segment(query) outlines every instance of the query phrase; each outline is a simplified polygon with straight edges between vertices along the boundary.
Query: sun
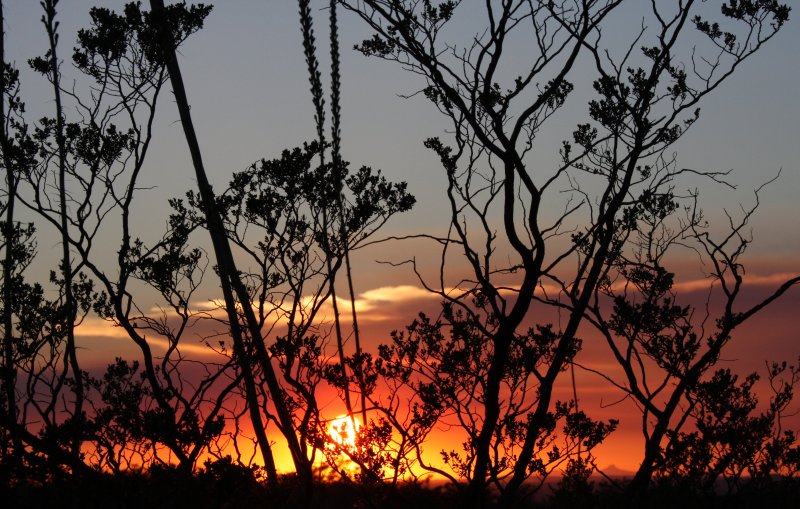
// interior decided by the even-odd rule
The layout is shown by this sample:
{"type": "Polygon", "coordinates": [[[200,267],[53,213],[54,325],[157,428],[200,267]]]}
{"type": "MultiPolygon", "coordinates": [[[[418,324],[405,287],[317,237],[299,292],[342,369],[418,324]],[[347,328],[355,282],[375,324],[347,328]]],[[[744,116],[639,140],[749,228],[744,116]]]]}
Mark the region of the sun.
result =
{"type": "Polygon", "coordinates": [[[345,415],[341,415],[330,421],[328,433],[333,442],[344,448],[352,450],[356,448],[356,435],[361,428],[361,424],[358,418],[345,415]]]}

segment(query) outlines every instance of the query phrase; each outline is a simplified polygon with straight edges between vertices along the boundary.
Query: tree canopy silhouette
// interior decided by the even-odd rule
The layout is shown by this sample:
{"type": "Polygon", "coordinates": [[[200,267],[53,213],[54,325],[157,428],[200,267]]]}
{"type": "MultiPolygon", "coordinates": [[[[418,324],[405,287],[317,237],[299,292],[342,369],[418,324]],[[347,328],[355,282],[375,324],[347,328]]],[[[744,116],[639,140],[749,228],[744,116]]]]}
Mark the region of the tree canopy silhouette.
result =
{"type": "MultiPolygon", "coordinates": [[[[613,18],[628,4],[622,0],[506,1],[472,5],[452,0],[331,0],[327,3],[329,71],[323,69],[310,0],[297,0],[315,137],[231,173],[224,189],[212,189],[190,106],[192,83],[183,81],[178,48],[202,28],[212,6],[130,2],[119,12],[99,6],[89,11],[90,26],[77,32],[70,63],[64,62],[56,0],[41,1],[46,53],[28,60],[33,74],[22,73],[5,60],[5,33],[0,39],[0,164],[4,172],[0,217],[2,264],[2,356],[0,362],[0,469],[5,490],[23,486],[113,486],[130,478],[149,486],[201,486],[203,481],[242,490],[242,501],[269,492],[295,507],[317,504],[332,493],[323,468],[355,490],[342,496],[385,502],[418,496],[414,482],[431,473],[447,482],[447,490],[429,489],[433,501],[469,507],[514,507],[535,500],[553,474],[562,476],[550,502],[567,506],[595,500],[638,505],[663,488],[705,500],[724,485],[727,494],[773,489],[777,480],[797,481],[800,451],[795,431],[784,426],[800,376],[800,366],[776,359],[761,373],[736,373],[719,362],[739,327],[800,283],[800,276],[787,277],[755,301],[746,291],[743,255],[752,241],[748,228],[771,179],[755,190],[753,202],[722,225],[708,224],[698,191],[680,191],[689,177],[730,188],[728,172],[681,167],[675,150],[699,118],[701,104],[786,26],[791,8],[775,0],[643,3],[644,19],[628,42],[610,38],[613,18]],[[441,164],[447,231],[386,237],[387,222],[416,205],[406,182],[393,182],[377,169],[344,161],[339,15],[351,14],[369,33],[354,49],[365,56],[391,62],[420,79],[418,93],[449,122],[447,133],[422,142],[441,164]],[[359,318],[356,253],[384,243],[430,242],[441,256],[433,278],[417,258],[400,254],[390,264],[412,271],[419,285],[441,302],[389,336],[366,342],[359,318]],[[170,199],[166,230],[157,238],[135,219],[153,144],[166,143],[155,128],[165,86],[173,94],[194,172],[182,196],[170,199]],[[643,455],[631,480],[608,479],[607,494],[595,490],[596,448],[619,427],[618,419],[598,420],[582,402],[576,371],[594,374],[640,411],[643,455]],[[88,368],[75,331],[98,320],[136,346],[136,358],[116,357],[103,372],[88,368]],[[674,253],[681,248],[695,253],[708,278],[708,300],[699,304],[681,299],[674,253]],[[48,82],[51,114],[32,120],[23,102],[25,75],[48,82]],[[557,147],[540,140],[553,119],[569,108],[582,115],[557,147]],[[57,233],[60,260],[45,268],[36,244],[43,231],[57,233]],[[602,369],[585,359],[589,343],[603,347],[616,366],[602,369]],[[460,17],[481,15],[485,24],[477,34],[459,39],[460,17]],[[282,477],[274,449],[285,446],[291,459],[291,482],[282,477]],[[452,444],[433,452],[431,437],[446,429],[452,444]],[[333,397],[347,413],[338,419],[326,413],[333,397]],[[210,286],[218,299],[198,306],[197,297],[210,286]],[[526,55],[510,58],[509,47],[527,40],[526,55]],[[576,88],[588,93],[585,105],[573,105],[576,88]],[[571,396],[559,399],[559,387],[571,386],[571,396]],[[115,257],[97,245],[113,244],[115,257]]],[[[233,497],[221,490],[198,504],[233,497]]]]}

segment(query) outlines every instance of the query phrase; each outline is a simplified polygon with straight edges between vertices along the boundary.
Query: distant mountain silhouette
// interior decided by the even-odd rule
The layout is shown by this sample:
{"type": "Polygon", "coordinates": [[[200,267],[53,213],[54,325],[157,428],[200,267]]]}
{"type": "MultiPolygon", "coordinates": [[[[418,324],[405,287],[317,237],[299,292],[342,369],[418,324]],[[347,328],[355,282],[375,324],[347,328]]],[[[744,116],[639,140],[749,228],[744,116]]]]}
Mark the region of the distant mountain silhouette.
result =
{"type": "MultiPolygon", "coordinates": [[[[612,477],[632,477],[635,473],[635,472],[627,470],[620,468],[613,464],[608,466],[601,469],[603,473],[607,476],[612,477]]],[[[595,477],[600,474],[594,473],[595,477]]]]}

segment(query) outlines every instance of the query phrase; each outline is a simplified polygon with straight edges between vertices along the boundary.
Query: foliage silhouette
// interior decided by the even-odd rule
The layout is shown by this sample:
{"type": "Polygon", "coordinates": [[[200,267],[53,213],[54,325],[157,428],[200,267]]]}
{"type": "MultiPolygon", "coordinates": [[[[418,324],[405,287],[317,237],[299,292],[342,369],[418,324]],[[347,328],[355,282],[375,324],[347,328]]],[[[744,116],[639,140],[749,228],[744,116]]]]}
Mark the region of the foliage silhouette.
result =
{"type": "MultiPolygon", "coordinates": [[[[628,377],[609,381],[640,404],[646,445],[641,467],[627,489],[632,501],[647,489],[668,430],[677,431],[687,420],[678,418],[697,384],[702,382],[736,327],[800,281],[797,277],[788,279],[763,301],[748,309],[736,310],[743,270],[738,260],[748,242],[742,231],[755,209],[746,211],[740,222],[731,217],[730,232],[717,241],[710,236],[694,193],[679,197],[674,188],[684,176],[695,175],[725,185],[726,173],[679,168],[669,152],[698,119],[700,103],[777,33],[788,20],[790,8],[778,2],[719,2],[716,15],[692,3],[647,6],[641,26],[619,52],[603,28],[624,2],[505,2],[485,5],[485,30],[459,42],[457,26],[467,7],[458,1],[346,0],[341,3],[364,21],[374,34],[355,47],[366,56],[392,62],[419,76],[423,83],[416,94],[430,100],[450,124],[449,142],[433,137],[424,142],[439,158],[446,179],[450,216],[448,233],[416,235],[441,247],[439,276],[425,280],[415,258],[398,262],[410,265],[422,284],[444,302],[441,318],[421,318],[383,350],[390,367],[384,374],[388,387],[410,387],[415,402],[404,416],[394,416],[393,423],[404,438],[426,437],[419,425],[462,429],[463,451],[443,451],[444,459],[457,473],[448,478],[464,492],[465,507],[483,507],[497,493],[500,506],[509,507],[526,497],[558,464],[553,455],[572,467],[593,463],[590,447],[558,448],[550,440],[556,417],[579,416],[577,390],[571,403],[554,402],[554,389],[567,373],[574,373],[586,325],[599,329],[628,377]],[[726,301],[717,332],[709,335],[707,349],[693,331],[691,311],[673,304],[671,276],[663,267],[664,255],[679,245],[689,245],[703,255],[726,301]],[[584,120],[578,122],[571,138],[564,141],[550,170],[534,154],[551,149],[537,137],[549,120],[571,99],[578,62],[586,62],[595,74],[584,120]],[[510,63],[506,43],[523,38],[530,42],[530,52],[510,63]],[[560,325],[549,325],[540,318],[549,305],[560,311],[560,325]],[[562,213],[550,218],[553,199],[562,213]],[[469,267],[467,277],[449,266],[469,267]],[[646,304],[633,297],[637,284],[646,304]],[[610,298],[616,314],[606,320],[610,298]],[[646,354],[654,366],[639,363],[646,354]],[[650,289],[659,296],[648,301],[650,289]],[[618,337],[630,339],[618,347],[618,337]]],[[[376,397],[375,404],[396,415],[396,401],[376,397]]],[[[614,426],[594,424],[600,438],[614,426]]],[[[421,467],[439,471],[419,457],[421,467]]]]}
{"type": "Polygon", "coordinates": [[[329,0],[330,92],[325,91],[310,0],[297,0],[316,139],[233,173],[226,188],[217,193],[209,183],[177,55],[180,45],[202,28],[212,6],[131,2],[118,12],[100,6],[89,10],[90,26],[77,32],[70,68],[59,58],[58,0],[41,2],[48,50],[27,63],[51,88],[52,115],[31,122],[25,109],[19,72],[5,61],[5,37],[0,37],[0,165],[4,171],[0,219],[2,342],[0,373],[0,482],[10,506],[252,506],[511,507],[736,506],[793,501],[799,489],[800,449],[795,431],[784,427],[800,377],[800,367],[782,361],[766,366],[765,376],[736,374],[719,363],[737,328],[800,282],[789,277],[754,304],[745,301],[743,255],[752,240],[746,230],[767,184],[755,190],[755,204],[728,218],[727,230],[712,229],[704,217],[698,191],[676,192],[687,176],[728,187],[728,173],[681,168],[671,150],[698,120],[701,102],[784,28],[791,8],[774,0],[716,0],[716,13],[692,1],[651,5],[641,28],[619,53],[607,48],[607,22],[626,5],[622,0],[485,2],[487,30],[462,44],[449,39],[466,9],[459,0],[329,0]],[[452,124],[449,134],[423,141],[443,166],[448,232],[379,239],[386,222],[416,204],[404,182],[393,183],[372,167],[352,165],[342,157],[341,66],[338,17],[341,8],[363,21],[371,34],[355,48],[364,55],[394,62],[423,79],[419,92],[452,124]],[[361,340],[352,254],[375,243],[411,239],[431,241],[442,251],[437,277],[427,279],[416,258],[401,260],[442,303],[438,314],[422,313],[373,352],[361,340]],[[191,155],[197,187],[172,200],[165,232],[156,239],[134,217],[151,144],[160,95],[169,80],[191,155]],[[595,373],[640,409],[644,455],[631,479],[600,478],[594,450],[617,428],[618,420],[596,421],[581,401],[575,372],[595,373]],[[138,359],[116,358],[103,372],[87,371],[74,331],[98,318],[136,345],[138,359]],[[574,96],[576,69],[588,62],[592,97],[549,171],[538,135],[574,96]],[[706,307],[684,304],[670,267],[673,251],[689,247],[705,265],[710,286],[706,307]],[[61,250],[48,278],[32,281],[41,231],[55,231],[61,250]],[[353,441],[336,440],[324,408],[331,392],[344,406],[353,441]],[[508,43],[520,36],[533,41],[527,65],[506,76],[508,43]],[[602,342],[620,370],[600,370],[583,361],[588,341],[602,342]],[[223,298],[199,309],[196,300],[210,267],[223,298]],[[277,443],[288,448],[295,472],[280,475],[273,450],[277,443]],[[431,435],[446,429],[462,443],[431,452],[431,435]],[[206,357],[194,357],[191,336],[200,329],[206,357]],[[110,239],[118,255],[104,257],[97,245],[110,239]],[[562,196],[561,213],[552,218],[545,209],[562,196]],[[555,394],[571,381],[572,394],[559,400],[555,394]],[[436,474],[444,484],[425,484],[426,474],[436,474]],[[69,70],[76,75],[75,86],[64,85],[69,70]]]}

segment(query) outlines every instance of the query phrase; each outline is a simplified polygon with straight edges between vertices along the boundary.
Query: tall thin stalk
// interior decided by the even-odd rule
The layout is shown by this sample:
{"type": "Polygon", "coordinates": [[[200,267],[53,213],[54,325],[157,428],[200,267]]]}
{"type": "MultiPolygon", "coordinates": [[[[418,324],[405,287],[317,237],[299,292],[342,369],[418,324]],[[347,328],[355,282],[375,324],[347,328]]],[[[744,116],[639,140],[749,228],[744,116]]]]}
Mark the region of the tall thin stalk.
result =
{"type": "MultiPolygon", "coordinates": [[[[338,170],[342,164],[341,152],[341,121],[340,92],[341,86],[340,57],[338,31],[337,0],[330,0],[329,10],[330,22],[331,85],[331,117],[332,157],[334,168],[338,170]]],[[[362,353],[357,313],[355,302],[355,293],[352,274],[346,217],[344,208],[343,183],[339,181],[338,200],[340,219],[340,239],[344,252],[344,262],[351,308],[353,332],[355,344],[356,357],[360,363],[362,353]]],[[[361,397],[361,408],[362,420],[365,426],[367,422],[366,409],[366,396],[362,370],[358,369],[356,373],[361,397]]]]}
{"type": "MultiPolygon", "coordinates": [[[[325,166],[325,136],[324,132],[325,116],[323,92],[318,62],[316,56],[316,46],[313,28],[313,23],[308,0],[298,0],[301,27],[303,39],[303,48],[308,70],[315,115],[317,134],[320,146],[320,165],[325,166]]],[[[339,266],[333,262],[333,250],[330,245],[328,233],[330,228],[329,205],[328,197],[324,198],[322,210],[323,226],[323,247],[326,252],[326,262],[329,280],[330,295],[334,314],[334,324],[337,348],[343,385],[344,400],[348,417],[353,420],[353,406],[347,378],[346,357],[344,349],[344,340],[341,323],[341,318],[336,289],[336,276],[339,266]]],[[[334,165],[334,170],[338,169],[341,161],[337,161],[339,142],[337,117],[333,124],[333,143],[335,148],[334,165]]],[[[341,191],[342,183],[337,180],[334,199],[341,213],[341,191]]],[[[337,99],[335,109],[338,109],[338,84],[334,97],[337,99]]],[[[347,251],[346,245],[342,248],[347,251]]],[[[338,116],[338,112],[333,113],[338,116]]]]}

